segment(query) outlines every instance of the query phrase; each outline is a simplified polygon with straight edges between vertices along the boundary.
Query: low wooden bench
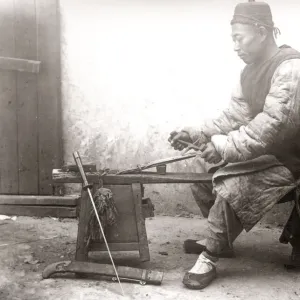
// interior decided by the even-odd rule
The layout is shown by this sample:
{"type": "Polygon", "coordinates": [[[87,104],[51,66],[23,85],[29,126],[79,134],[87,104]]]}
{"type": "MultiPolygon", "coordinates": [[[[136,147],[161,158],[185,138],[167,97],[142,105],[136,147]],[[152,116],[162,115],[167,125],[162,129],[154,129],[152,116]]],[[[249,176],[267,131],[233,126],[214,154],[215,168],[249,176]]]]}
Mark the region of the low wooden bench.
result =
{"type": "MultiPolygon", "coordinates": [[[[114,200],[119,214],[118,219],[116,224],[107,229],[106,236],[111,251],[138,251],[141,262],[150,260],[150,256],[147,236],[145,224],[145,218],[153,216],[153,206],[149,198],[144,198],[144,185],[148,184],[187,183],[207,183],[212,181],[212,174],[178,173],[171,173],[159,174],[155,172],[144,172],[137,174],[124,174],[120,175],[114,174],[108,174],[102,177],[102,172],[96,171],[96,167],[84,166],[88,182],[93,185],[94,191],[99,188],[99,181],[103,182],[103,186],[110,189],[114,196],[114,200]]],[[[106,251],[105,245],[98,240],[88,241],[88,224],[90,215],[91,207],[87,192],[83,191],[80,203],[79,221],[77,241],[76,261],[87,261],[89,251],[106,251]]],[[[53,182],[57,184],[66,183],[83,183],[79,172],[59,169],[53,170],[53,182]]]]}

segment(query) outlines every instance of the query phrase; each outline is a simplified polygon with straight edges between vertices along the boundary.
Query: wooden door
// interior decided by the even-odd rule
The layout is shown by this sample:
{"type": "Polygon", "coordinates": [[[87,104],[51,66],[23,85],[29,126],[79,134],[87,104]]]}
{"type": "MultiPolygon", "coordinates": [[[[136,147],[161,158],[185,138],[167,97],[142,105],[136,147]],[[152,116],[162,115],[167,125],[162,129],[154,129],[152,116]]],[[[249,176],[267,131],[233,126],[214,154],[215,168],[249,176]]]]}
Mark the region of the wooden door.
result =
{"type": "Polygon", "coordinates": [[[57,0],[0,0],[0,134],[0,194],[21,195],[51,195],[53,191],[51,180],[52,168],[60,168],[62,157],[61,132],[60,87],[60,38],[58,5],[57,0]]]}

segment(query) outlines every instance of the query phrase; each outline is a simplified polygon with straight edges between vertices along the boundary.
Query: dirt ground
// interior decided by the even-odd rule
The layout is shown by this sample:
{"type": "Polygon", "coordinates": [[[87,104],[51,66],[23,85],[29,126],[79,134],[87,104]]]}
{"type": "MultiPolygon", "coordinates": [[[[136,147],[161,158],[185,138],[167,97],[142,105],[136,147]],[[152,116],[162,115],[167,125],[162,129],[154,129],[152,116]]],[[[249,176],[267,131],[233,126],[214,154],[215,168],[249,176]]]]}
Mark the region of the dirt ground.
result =
{"type": "Polygon", "coordinates": [[[0,300],[53,300],[136,299],[243,299],[300,299],[300,271],[286,271],[283,266],[290,253],[290,246],[279,244],[278,239],[282,228],[271,228],[265,225],[256,226],[250,233],[243,233],[235,243],[236,259],[221,259],[218,264],[218,278],[207,288],[201,291],[192,291],[185,288],[181,282],[182,276],[195,262],[197,255],[185,254],[182,249],[182,243],[187,238],[201,238],[205,229],[205,220],[196,217],[192,218],[157,216],[146,221],[151,257],[151,261],[140,265],[142,267],[166,272],[161,286],[142,285],[129,283],[122,283],[126,297],[121,296],[118,284],[111,282],[92,279],[78,279],[71,275],[57,276],[50,279],[42,279],[41,274],[45,266],[53,262],[73,259],[75,251],[77,231],[77,221],[68,219],[58,220],[47,218],[40,219],[25,217],[18,217],[16,221],[6,220],[0,221],[0,263],[1,267],[0,280],[0,300]]]}

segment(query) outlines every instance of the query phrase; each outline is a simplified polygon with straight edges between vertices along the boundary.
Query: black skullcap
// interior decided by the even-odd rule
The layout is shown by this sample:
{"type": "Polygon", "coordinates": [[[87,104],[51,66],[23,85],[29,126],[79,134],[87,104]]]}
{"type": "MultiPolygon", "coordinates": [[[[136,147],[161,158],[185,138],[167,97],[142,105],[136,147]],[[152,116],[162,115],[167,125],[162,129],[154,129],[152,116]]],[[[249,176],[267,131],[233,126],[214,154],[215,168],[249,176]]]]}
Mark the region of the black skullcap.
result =
{"type": "Polygon", "coordinates": [[[234,14],[231,24],[237,23],[248,24],[258,26],[264,26],[274,30],[275,36],[280,32],[278,28],[274,27],[274,24],[272,16],[271,8],[267,3],[263,2],[256,2],[252,1],[250,2],[240,3],[235,7],[234,14]]]}
{"type": "Polygon", "coordinates": [[[272,27],[273,29],[274,24],[272,19],[272,15],[270,7],[267,3],[263,2],[247,2],[245,3],[239,3],[235,8],[233,19],[232,18],[231,24],[236,23],[243,23],[257,25],[264,25],[268,27],[272,27]]]}

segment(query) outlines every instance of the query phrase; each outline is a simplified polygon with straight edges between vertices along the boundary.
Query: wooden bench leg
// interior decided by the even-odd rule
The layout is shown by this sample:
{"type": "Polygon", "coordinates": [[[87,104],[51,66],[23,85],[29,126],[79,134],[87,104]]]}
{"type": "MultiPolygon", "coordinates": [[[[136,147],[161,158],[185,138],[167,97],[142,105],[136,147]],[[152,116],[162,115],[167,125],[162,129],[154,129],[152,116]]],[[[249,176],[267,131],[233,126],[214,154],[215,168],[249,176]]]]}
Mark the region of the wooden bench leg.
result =
{"type": "Polygon", "coordinates": [[[139,249],[140,259],[142,262],[150,260],[150,256],[147,237],[145,222],[142,209],[142,187],[140,183],[133,183],[132,186],[132,192],[135,206],[136,218],[137,229],[139,241],[139,249]]]}
{"type": "MultiPolygon", "coordinates": [[[[82,195],[80,203],[79,221],[78,226],[77,242],[76,249],[75,260],[78,261],[88,261],[88,251],[89,253],[88,236],[89,236],[88,227],[92,205],[87,191],[82,190],[82,195]]],[[[97,185],[94,185],[93,190],[94,192],[97,187],[97,185]]]]}

